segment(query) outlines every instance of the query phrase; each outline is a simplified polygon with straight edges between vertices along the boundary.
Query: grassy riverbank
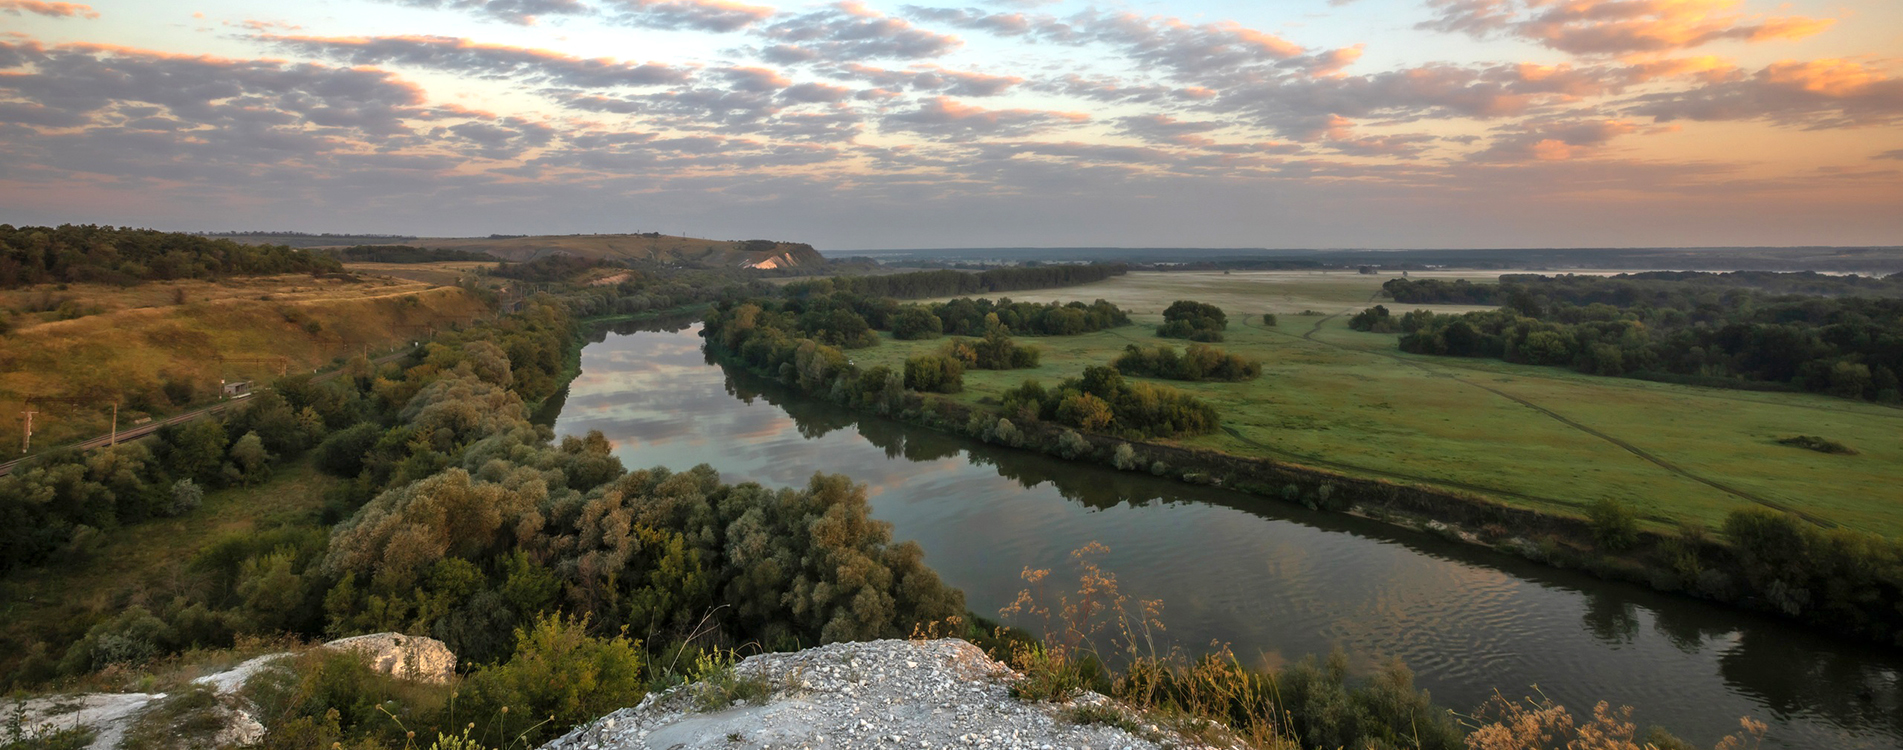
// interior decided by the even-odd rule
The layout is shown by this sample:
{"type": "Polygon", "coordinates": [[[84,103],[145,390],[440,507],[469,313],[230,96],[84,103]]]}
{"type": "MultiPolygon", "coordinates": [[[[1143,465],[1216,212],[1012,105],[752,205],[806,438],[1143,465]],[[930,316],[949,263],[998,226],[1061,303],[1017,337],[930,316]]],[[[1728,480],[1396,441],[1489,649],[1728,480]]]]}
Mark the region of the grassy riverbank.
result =
{"type": "MultiPolygon", "coordinates": [[[[1903,537],[1903,507],[1894,504],[1894,487],[1903,485],[1903,448],[1893,437],[1903,425],[1903,411],[1807,394],[1745,392],[1589,376],[1563,369],[1400,354],[1391,335],[1351,331],[1341,313],[1366,306],[1364,291],[1382,277],[1296,279],[1292,274],[1212,275],[1133,274],[1135,282],[1120,280],[1026,299],[1076,299],[1103,292],[1114,303],[1151,311],[1162,298],[1221,299],[1232,321],[1221,349],[1263,362],[1263,377],[1243,383],[1158,381],[1189,391],[1219,409],[1225,430],[1171,444],[1293,463],[1360,476],[1441,487],[1540,512],[1581,518],[1591,502],[1612,497],[1636,509],[1643,524],[1660,531],[1690,523],[1715,528],[1735,508],[1757,504],[1794,510],[1816,521],[1903,537]],[[1778,442],[1791,436],[1813,434],[1851,445],[1856,456],[1818,452],[1778,442]],[[1278,326],[1264,326],[1260,313],[1278,309],[1278,326]],[[1327,315],[1288,314],[1290,306],[1327,315]],[[1210,275],[1224,287],[1202,290],[1210,275]]],[[[978,406],[1032,377],[1049,385],[1115,359],[1127,345],[1184,344],[1152,335],[1161,316],[1138,313],[1130,326],[1077,336],[1019,339],[1044,350],[1039,367],[1030,370],[966,371],[964,392],[948,397],[968,406],[978,406]]],[[[898,341],[887,335],[879,346],[850,352],[857,365],[901,367],[906,358],[942,347],[942,340],[898,341]]]]}

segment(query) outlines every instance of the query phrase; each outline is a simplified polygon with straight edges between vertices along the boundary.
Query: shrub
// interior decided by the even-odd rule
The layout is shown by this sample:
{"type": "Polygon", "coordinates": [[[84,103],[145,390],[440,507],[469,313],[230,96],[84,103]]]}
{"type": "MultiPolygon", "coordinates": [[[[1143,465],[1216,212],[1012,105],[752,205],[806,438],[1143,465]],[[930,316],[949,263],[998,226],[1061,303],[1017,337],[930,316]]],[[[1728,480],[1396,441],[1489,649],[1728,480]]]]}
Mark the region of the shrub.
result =
{"type": "Polygon", "coordinates": [[[909,357],[905,364],[904,382],[908,389],[923,392],[954,393],[962,390],[963,366],[956,360],[942,355],[925,354],[909,357]]]}
{"type": "Polygon", "coordinates": [[[113,619],[92,626],[82,639],[70,646],[60,664],[61,671],[70,675],[84,674],[112,664],[142,664],[161,654],[163,646],[171,635],[167,625],[142,607],[132,606],[113,619]]]}
{"type": "Polygon", "coordinates": [[[1081,435],[1073,431],[1065,430],[1059,438],[1057,446],[1059,454],[1068,459],[1073,459],[1091,452],[1091,443],[1081,435]]]}
{"type": "Polygon", "coordinates": [[[1262,316],[1263,325],[1273,327],[1278,326],[1276,314],[1271,313],[1267,313],[1262,316]]]}
{"type": "Polygon", "coordinates": [[[1141,467],[1141,462],[1132,447],[1126,443],[1119,443],[1113,454],[1113,464],[1120,470],[1134,470],[1141,467]]]}
{"type": "Polygon", "coordinates": [[[190,478],[183,478],[174,482],[170,490],[168,502],[164,508],[164,515],[171,516],[182,515],[200,506],[204,496],[203,490],[190,478]]]}
{"type": "Polygon", "coordinates": [[[1618,552],[1629,548],[1637,542],[1638,536],[1637,518],[1631,509],[1619,501],[1611,498],[1603,498],[1589,505],[1587,513],[1596,542],[1607,551],[1618,552]]]}
{"type": "Polygon", "coordinates": [[[1776,442],[1781,444],[1829,454],[1846,455],[1858,455],[1857,451],[1842,443],[1818,436],[1800,435],[1781,439],[1776,442]]]}
{"type": "Polygon", "coordinates": [[[475,716],[503,715],[503,707],[518,726],[509,726],[504,736],[514,737],[518,731],[527,730],[530,746],[538,746],[558,733],[558,729],[593,720],[617,709],[636,705],[647,691],[642,675],[642,656],[635,643],[622,636],[599,638],[588,635],[585,620],[549,615],[538,619],[531,630],[518,629],[516,651],[507,663],[478,670],[469,679],[465,693],[475,716]],[[532,730],[528,725],[544,721],[550,722],[532,730]]]}

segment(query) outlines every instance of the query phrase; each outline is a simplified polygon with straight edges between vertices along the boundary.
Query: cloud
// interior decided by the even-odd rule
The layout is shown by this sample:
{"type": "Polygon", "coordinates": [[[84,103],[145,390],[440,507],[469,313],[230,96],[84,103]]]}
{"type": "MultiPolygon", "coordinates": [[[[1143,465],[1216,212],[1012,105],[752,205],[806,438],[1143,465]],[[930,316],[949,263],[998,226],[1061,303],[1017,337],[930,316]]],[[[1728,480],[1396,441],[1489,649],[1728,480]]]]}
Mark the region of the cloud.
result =
{"type": "Polygon", "coordinates": [[[1724,40],[1753,42],[1800,38],[1818,33],[1832,25],[1834,20],[1792,16],[1775,17],[1747,16],[1737,11],[1743,0],[1427,0],[1437,13],[1433,19],[1417,24],[1417,28],[1485,37],[1500,34],[1514,35],[1557,50],[1584,55],[1620,55],[1670,52],[1724,40]]]}
{"type": "Polygon", "coordinates": [[[325,37],[262,35],[256,38],[288,51],[360,65],[401,65],[423,67],[476,78],[508,79],[585,88],[626,86],[635,87],[683,83],[690,78],[690,70],[656,63],[637,64],[602,58],[588,59],[537,49],[478,43],[462,38],[430,36],[374,37],[325,37]]]}
{"type": "Polygon", "coordinates": [[[573,15],[587,13],[589,8],[578,0],[384,0],[411,7],[470,11],[478,16],[519,25],[531,25],[540,17],[550,15],[573,15]]]}
{"type": "Polygon", "coordinates": [[[901,89],[963,97],[986,97],[999,95],[1024,82],[1023,78],[953,70],[934,65],[918,65],[906,70],[891,70],[854,63],[849,63],[833,73],[839,77],[865,81],[888,91],[901,89]]]}
{"type": "Polygon", "coordinates": [[[1903,149],[1896,149],[1877,154],[1871,158],[1879,160],[1903,160],[1903,149]]]}
{"type": "Polygon", "coordinates": [[[964,141],[984,137],[1018,137],[1089,120],[1089,116],[1079,113],[1019,109],[988,109],[964,104],[948,97],[935,97],[926,101],[916,110],[886,116],[881,123],[884,129],[909,131],[941,140],[964,141]]]}
{"type": "Polygon", "coordinates": [[[608,0],[607,5],[612,19],[625,25],[665,29],[688,29],[716,32],[731,32],[740,30],[772,17],[776,13],[772,7],[745,4],[728,0],[608,0]]]}
{"type": "Polygon", "coordinates": [[[29,13],[56,18],[70,18],[74,17],[90,19],[100,18],[100,14],[89,5],[64,2],[49,2],[41,0],[0,0],[0,13],[17,16],[29,13]]]}
{"type": "Polygon", "coordinates": [[[1838,59],[1807,61],[1782,61],[1768,66],[1749,76],[1739,75],[1690,89],[1642,96],[1631,112],[1664,121],[1768,120],[1777,124],[1815,129],[1887,125],[1903,122],[1903,80],[1862,63],[1838,59]]]}
{"type": "Polygon", "coordinates": [[[768,61],[786,64],[813,61],[839,62],[885,58],[908,59],[933,58],[947,53],[963,45],[957,37],[921,29],[904,20],[885,15],[851,0],[765,26],[761,35],[776,43],[760,51],[768,61]]]}
{"type": "Polygon", "coordinates": [[[1496,139],[1490,148],[1472,155],[1473,161],[1564,161],[1591,155],[1619,136],[1636,132],[1639,128],[1633,123],[1615,120],[1572,120],[1532,124],[1516,128],[1509,134],[1496,139]]]}
{"type": "Polygon", "coordinates": [[[1153,114],[1151,115],[1129,116],[1118,119],[1118,131],[1148,142],[1181,145],[1205,145],[1213,143],[1200,134],[1224,128],[1224,123],[1183,121],[1167,115],[1153,114]]]}

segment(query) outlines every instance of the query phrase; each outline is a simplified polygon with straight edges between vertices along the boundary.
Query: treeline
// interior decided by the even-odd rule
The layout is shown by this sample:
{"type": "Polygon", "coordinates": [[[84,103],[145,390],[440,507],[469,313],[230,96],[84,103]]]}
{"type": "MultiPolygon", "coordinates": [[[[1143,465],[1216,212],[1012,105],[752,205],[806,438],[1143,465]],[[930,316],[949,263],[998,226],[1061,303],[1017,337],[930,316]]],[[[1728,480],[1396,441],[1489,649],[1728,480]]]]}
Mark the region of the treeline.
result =
{"type": "MultiPolygon", "coordinates": [[[[1736,387],[1759,384],[1890,403],[1903,401],[1898,375],[1903,372],[1903,299],[1863,297],[1772,296],[1744,288],[1713,289],[1673,280],[1565,277],[1529,284],[1484,285],[1396,280],[1385,287],[1406,301],[1500,302],[1500,310],[1453,315],[1416,311],[1394,320],[1381,307],[1356,317],[1366,330],[1399,330],[1402,350],[1418,353],[1497,358],[1532,364],[1566,366],[1589,373],[1736,387]]],[[[1785,285],[1811,282],[1800,278],[1785,285]]]]}
{"type": "Polygon", "coordinates": [[[1834,275],[1811,272],[1744,271],[1720,273],[1693,271],[1654,271],[1611,276],[1507,274],[1500,277],[1498,284],[1474,283],[1466,280],[1398,279],[1385,283],[1382,289],[1398,302],[1410,304],[1506,304],[1518,291],[1546,305],[1562,302],[1577,306],[1606,304],[1624,308],[1641,306],[1687,309],[1703,302],[1721,301],[1724,291],[1747,290],[1776,295],[1903,297],[1903,272],[1886,276],[1834,275]]]}
{"type": "Polygon", "coordinates": [[[868,296],[907,299],[1000,293],[1023,290],[1064,287],[1091,283],[1127,273],[1127,266],[1120,264],[1093,264],[1084,265],[1044,265],[1001,268],[975,273],[948,270],[915,272],[885,275],[851,276],[796,282],[786,286],[787,294],[797,297],[849,293],[868,296]]]}
{"type": "Polygon", "coordinates": [[[153,280],[213,279],[231,276],[342,272],[341,264],[333,257],[278,245],[248,245],[191,234],[95,225],[28,226],[23,228],[0,223],[0,289],[47,283],[102,283],[130,285],[153,280]]]}
{"type": "MultiPolygon", "coordinates": [[[[972,303],[974,309],[984,309],[988,335],[980,342],[954,342],[937,352],[911,356],[897,372],[883,365],[860,369],[844,352],[858,344],[859,325],[872,326],[859,311],[884,309],[883,303],[849,295],[832,296],[784,300],[765,298],[717,305],[707,318],[703,332],[712,347],[751,370],[844,405],[892,415],[922,406],[915,393],[956,393],[963,389],[962,376],[967,366],[994,365],[1014,368],[1034,365],[1035,359],[1004,334],[1013,330],[1002,323],[1011,307],[978,307],[987,300],[958,300],[946,304],[972,303]]],[[[1215,429],[1218,420],[1214,408],[1177,389],[1145,383],[1127,383],[1114,368],[1098,367],[1088,370],[1084,379],[1071,379],[1048,391],[1033,381],[1012,392],[1003,409],[1008,416],[1022,420],[1040,420],[1094,432],[1134,438],[1204,434],[1215,429]]],[[[1100,302],[1102,319],[1123,318],[1114,306],[1100,302]]],[[[1030,305],[1040,310],[1092,310],[1073,302],[1079,307],[1030,305]]],[[[873,320],[898,320],[897,312],[873,320]]]]}
{"type": "Polygon", "coordinates": [[[377,263],[420,263],[470,261],[498,261],[496,257],[483,253],[441,248],[429,248],[404,245],[359,245],[345,248],[313,251],[333,256],[344,262],[377,263]]]}
{"type": "Polygon", "coordinates": [[[1130,343],[1112,365],[1125,374],[1189,381],[1213,380],[1235,382],[1252,380],[1260,376],[1262,367],[1260,362],[1242,357],[1205,344],[1190,344],[1181,354],[1173,347],[1163,343],[1149,348],[1130,343]]]}
{"type": "Polygon", "coordinates": [[[197,554],[166,591],[100,621],[75,618],[4,649],[15,686],[155,659],[188,649],[229,647],[238,636],[289,633],[312,639],[390,630],[442,638],[470,670],[455,717],[444,711],[443,696],[390,692],[350,659],[305,658],[265,701],[266,747],[405,746],[403,729],[456,734],[467,716],[507,725],[501,734],[537,744],[613,708],[635,704],[647,689],[705,675],[720,663],[716,650],[747,644],[775,648],[908,635],[918,626],[963,615],[962,595],[938,581],[914,543],[892,544],[888,525],[871,520],[863,489],[843,477],[818,475],[798,490],[724,484],[713,469],[626,471],[599,434],[553,440],[549,429],[528,422],[529,406],[559,390],[564,353],[577,337],[571,312],[545,296],[504,321],[441,339],[406,361],[374,369],[357,361],[347,376],[321,383],[293,379],[225,420],[203,420],[176,428],[157,441],[36,459],[0,481],[0,522],[9,566],[70,561],[97,544],[96,530],[134,524],[149,516],[190,512],[206,488],[267,481],[270,467],[313,449],[318,468],[346,479],[329,493],[331,529],[314,519],[228,538],[197,554]]]}

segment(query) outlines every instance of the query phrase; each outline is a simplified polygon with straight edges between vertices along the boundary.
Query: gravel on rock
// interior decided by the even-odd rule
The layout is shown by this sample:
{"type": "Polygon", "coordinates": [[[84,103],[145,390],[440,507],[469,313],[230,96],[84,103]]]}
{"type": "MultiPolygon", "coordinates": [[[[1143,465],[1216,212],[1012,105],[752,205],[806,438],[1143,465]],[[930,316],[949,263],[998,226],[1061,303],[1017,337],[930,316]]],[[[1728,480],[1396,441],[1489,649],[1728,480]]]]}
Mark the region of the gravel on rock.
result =
{"type": "MultiPolygon", "coordinates": [[[[1160,746],[1107,724],[1078,724],[1064,717],[1067,707],[1112,701],[1090,692],[1066,704],[1024,702],[1009,696],[1009,685],[1021,677],[965,640],[948,639],[932,641],[893,640],[834,644],[791,653],[762,654],[748,658],[734,667],[737,678],[764,680],[772,691],[764,703],[738,703],[709,712],[700,711],[699,685],[682,686],[649,696],[637,706],[616,711],[544,745],[541,750],[691,750],[697,748],[733,748],[737,749],[928,748],[1151,750],[1160,746]]],[[[1171,741],[1170,747],[1187,747],[1190,743],[1171,741]]]]}

